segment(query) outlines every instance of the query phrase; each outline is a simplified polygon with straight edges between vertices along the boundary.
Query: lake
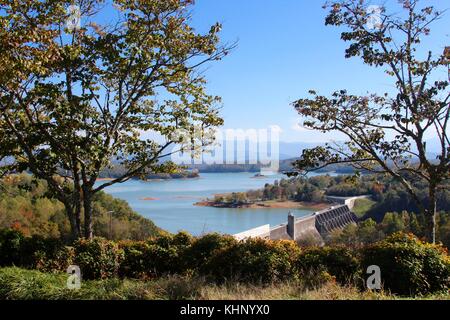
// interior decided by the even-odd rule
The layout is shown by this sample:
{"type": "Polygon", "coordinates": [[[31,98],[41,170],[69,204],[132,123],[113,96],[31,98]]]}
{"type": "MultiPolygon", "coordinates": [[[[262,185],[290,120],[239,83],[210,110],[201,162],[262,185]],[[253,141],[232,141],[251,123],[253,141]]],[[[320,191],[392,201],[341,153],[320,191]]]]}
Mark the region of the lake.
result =
{"type": "MultiPolygon", "coordinates": [[[[239,192],[255,189],[263,188],[266,183],[271,183],[286,176],[276,175],[259,178],[254,178],[254,173],[202,173],[200,178],[194,179],[177,179],[145,182],[134,180],[109,187],[105,191],[113,196],[127,201],[136,212],[152,220],[159,227],[173,233],[183,230],[195,235],[199,235],[210,232],[216,232],[228,234],[233,234],[266,224],[275,225],[287,222],[288,209],[245,209],[200,207],[194,206],[194,203],[218,193],[239,192]],[[157,200],[141,200],[144,198],[153,198],[157,200]]],[[[290,210],[299,217],[311,214],[311,210],[290,210]]]]}

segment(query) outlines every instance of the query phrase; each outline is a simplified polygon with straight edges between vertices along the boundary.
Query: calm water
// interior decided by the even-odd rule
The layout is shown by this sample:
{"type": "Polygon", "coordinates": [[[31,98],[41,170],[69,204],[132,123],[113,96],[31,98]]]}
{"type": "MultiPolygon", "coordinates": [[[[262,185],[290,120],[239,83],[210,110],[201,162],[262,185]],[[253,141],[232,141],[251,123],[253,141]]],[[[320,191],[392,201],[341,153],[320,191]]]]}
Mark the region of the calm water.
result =
{"type": "MultiPolygon", "coordinates": [[[[285,176],[279,175],[261,178],[253,178],[254,173],[203,173],[199,179],[156,181],[147,182],[137,181],[129,181],[125,183],[107,188],[106,192],[116,197],[127,201],[135,211],[152,220],[160,227],[170,232],[176,232],[182,230],[198,235],[209,232],[217,232],[229,234],[233,234],[266,224],[276,225],[287,221],[288,209],[242,209],[198,207],[192,204],[218,193],[237,192],[261,188],[267,183],[271,183],[285,176]],[[150,201],[142,199],[147,197],[156,198],[157,200],[150,201]]],[[[294,214],[299,217],[310,214],[310,210],[293,210],[294,214]]]]}

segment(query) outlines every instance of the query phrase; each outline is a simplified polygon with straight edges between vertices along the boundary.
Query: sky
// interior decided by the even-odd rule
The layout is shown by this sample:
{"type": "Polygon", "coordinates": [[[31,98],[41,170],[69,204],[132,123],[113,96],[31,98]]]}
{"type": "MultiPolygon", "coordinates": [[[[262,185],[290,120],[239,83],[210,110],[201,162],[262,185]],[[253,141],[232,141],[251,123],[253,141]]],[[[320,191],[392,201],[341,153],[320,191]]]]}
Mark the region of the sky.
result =
{"type": "MultiPolygon", "coordinates": [[[[212,24],[219,21],[223,26],[221,37],[224,43],[238,41],[238,47],[223,60],[208,67],[205,73],[208,80],[208,92],[223,97],[223,108],[221,113],[225,121],[225,128],[238,129],[262,129],[278,125],[281,129],[280,140],[288,142],[323,142],[336,137],[304,129],[301,125],[301,120],[291,104],[295,100],[308,96],[308,90],[313,89],[326,96],[336,90],[345,89],[354,94],[365,94],[369,92],[390,92],[394,87],[392,80],[380,69],[375,69],[365,65],[357,58],[346,59],[344,55],[346,45],[340,38],[341,29],[325,25],[324,20],[327,12],[322,8],[325,0],[197,0],[192,10],[192,23],[198,32],[207,32],[212,24]]],[[[423,46],[441,54],[445,46],[450,44],[450,10],[444,18],[433,26],[431,36],[424,41],[423,46]]],[[[441,9],[450,8],[450,0],[424,1],[441,9]]],[[[373,0],[372,4],[394,3],[398,0],[379,1],[373,0]]]]}

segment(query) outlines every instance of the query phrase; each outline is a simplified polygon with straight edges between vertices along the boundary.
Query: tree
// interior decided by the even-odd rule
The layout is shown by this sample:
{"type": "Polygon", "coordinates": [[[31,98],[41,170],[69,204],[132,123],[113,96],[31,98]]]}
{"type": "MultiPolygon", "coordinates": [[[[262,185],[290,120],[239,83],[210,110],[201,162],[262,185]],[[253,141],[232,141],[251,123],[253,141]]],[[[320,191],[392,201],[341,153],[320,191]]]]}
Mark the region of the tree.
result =
{"type": "Polygon", "coordinates": [[[424,53],[425,49],[420,46],[422,38],[429,35],[431,24],[444,14],[432,7],[421,7],[418,0],[400,1],[403,8],[401,15],[389,15],[386,8],[378,8],[378,23],[373,24],[373,14],[365,1],[340,0],[327,3],[326,8],[330,9],[326,21],[326,25],[341,26],[347,28],[341,35],[342,40],[351,43],[346,51],[346,58],[359,57],[369,66],[384,68],[387,74],[394,79],[396,89],[394,94],[372,94],[365,96],[352,95],[345,90],[336,91],[329,98],[310,91],[312,97],[298,100],[294,105],[299,114],[305,117],[304,126],[323,132],[339,132],[345,135],[347,139],[344,143],[330,143],[323,147],[304,150],[300,159],[294,163],[296,169],[309,171],[318,169],[331,164],[346,163],[361,171],[377,172],[389,175],[398,180],[417,203],[421,212],[427,216],[428,226],[427,236],[430,242],[435,242],[436,224],[436,198],[440,188],[445,188],[445,182],[450,178],[450,146],[448,132],[450,95],[448,91],[449,81],[438,77],[446,76],[450,57],[443,54],[435,55],[430,51],[424,53]],[[424,138],[431,135],[439,139],[440,151],[434,160],[427,153],[427,144],[424,138]],[[414,183],[419,180],[426,181],[428,189],[428,201],[424,202],[419,199],[413,187],[414,183]]]}
{"type": "Polygon", "coordinates": [[[222,59],[234,46],[221,45],[218,36],[221,26],[217,23],[205,34],[198,34],[190,25],[188,10],[193,0],[160,0],[138,1],[114,0],[109,14],[119,16],[118,20],[102,25],[95,22],[96,16],[108,7],[99,0],[59,1],[0,0],[0,104],[1,112],[0,129],[11,141],[1,141],[2,147],[14,145],[9,154],[15,161],[6,169],[19,171],[30,170],[36,177],[47,181],[50,190],[65,206],[74,238],[82,237],[91,238],[93,234],[92,217],[92,199],[94,195],[109,186],[137,177],[144,178],[148,173],[173,171],[177,169],[173,163],[160,161],[171,154],[188,148],[197,150],[210,142],[207,130],[223,123],[216,106],[220,99],[206,93],[201,67],[210,62],[222,59]],[[102,184],[96,184],[100,170],[110,168],[114,163],[126,168],[121,176],[102,184]],[[66,21],[71,17],[65,8],[76,3],[83,18],[83,26],[65,29],[66,21]],[[191,133],[195,130],[201,134],[190,134],[188,141],[181,139],[179,132],[191,133]]]}

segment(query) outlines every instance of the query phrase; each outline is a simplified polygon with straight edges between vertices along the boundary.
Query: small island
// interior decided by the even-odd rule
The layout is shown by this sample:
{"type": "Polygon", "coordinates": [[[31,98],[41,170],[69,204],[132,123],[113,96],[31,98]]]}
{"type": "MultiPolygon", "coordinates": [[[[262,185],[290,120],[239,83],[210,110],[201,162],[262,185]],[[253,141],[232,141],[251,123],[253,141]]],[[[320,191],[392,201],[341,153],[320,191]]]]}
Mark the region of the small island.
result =
{"type": "Polygon", "coordinates": [[[266,178],[266,176],[260,173],[258,173],[256,174],[251,178],[266,178]]]}
{"type": "Polygon", "coordinates": [[[155,201],[160,200],[160,199],[152,197],[143,197],[145,198],[141,198],[138,200],[147,201],[155,201]]]}

